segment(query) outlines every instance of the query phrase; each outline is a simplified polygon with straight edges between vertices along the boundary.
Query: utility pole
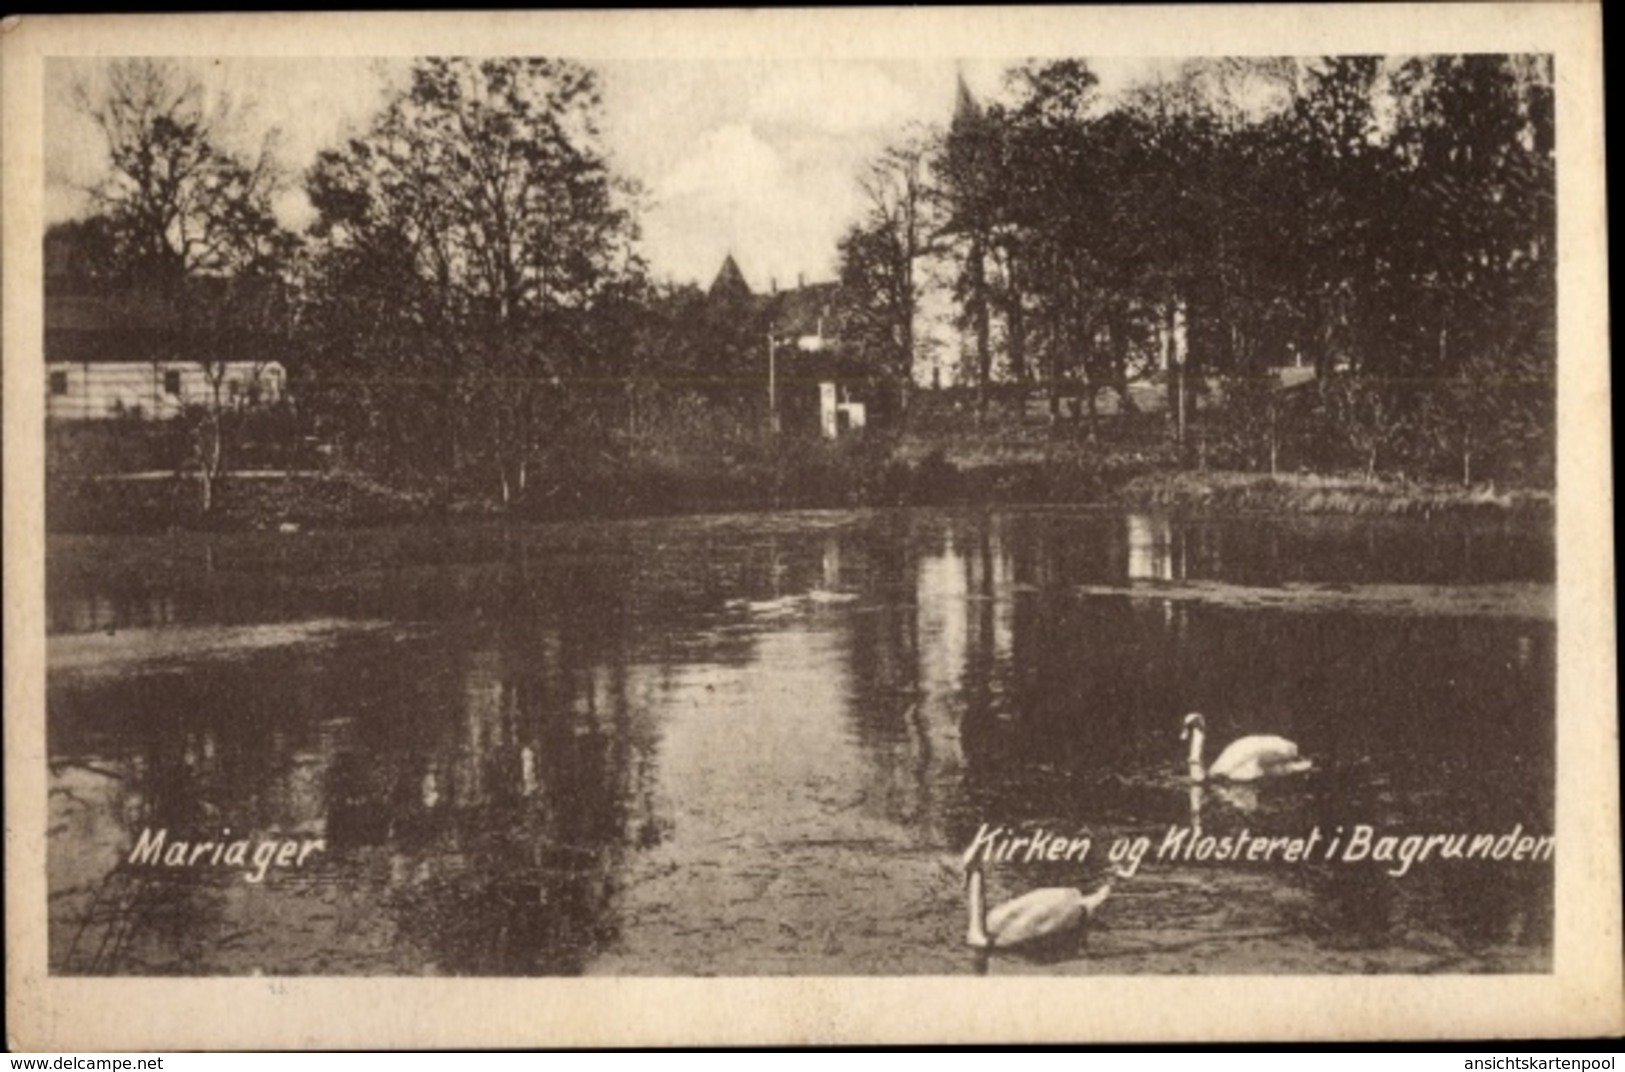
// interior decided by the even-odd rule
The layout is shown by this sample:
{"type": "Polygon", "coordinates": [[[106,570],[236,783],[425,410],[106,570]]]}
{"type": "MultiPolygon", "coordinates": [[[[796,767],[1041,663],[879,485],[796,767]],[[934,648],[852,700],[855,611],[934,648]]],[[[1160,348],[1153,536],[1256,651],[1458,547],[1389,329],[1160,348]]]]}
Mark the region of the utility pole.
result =
{"type": "Polygon", "coordinates": [[[1181,466],[1185,465],[1185,455],[1187,435],[1187,372],[1188,348],[1183,300],[1176,298],[1171,305],[1168,318],[1169,350],[1175,368],[1177,421],[1176,430],[1176,440],[1180,449],[1181,466]]]}
{"type": "Polygon", "coordinates": [[[769,428],[772,435],[777,435],[780,429],[776,398],[776,340],[771,330],[767,335],[769,360],[768,379],[769,405],[769,428]]]}
{"type": "Polygon", "coordinates": [[[1177,421],[1176,440],[1183,451],[1186,437],[1186,400],[1185,363],[1183,355],[1179,355],[1176,359],[1177,399],[1177,421]]]}

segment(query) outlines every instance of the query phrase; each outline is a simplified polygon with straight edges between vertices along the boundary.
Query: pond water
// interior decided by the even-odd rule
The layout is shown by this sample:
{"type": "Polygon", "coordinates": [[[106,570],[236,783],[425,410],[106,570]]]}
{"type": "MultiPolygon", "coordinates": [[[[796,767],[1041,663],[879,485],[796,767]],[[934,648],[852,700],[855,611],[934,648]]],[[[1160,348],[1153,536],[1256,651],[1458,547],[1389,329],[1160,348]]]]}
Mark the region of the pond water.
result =
{"type": "Polygon", "coordinates": [[[52,539],[48,559],[49,959],[61,974],[738,975],[764,974],[1550,972],[1554,865],[1535,845],[1553,830],[1555,685],[1551,539],[1537,532],[1392,521],[1192,520],[1079,509],[778,513],[529,527],[466,524],[332,533],[52,539]],[[1083,940],[1041,959],[971,957],[961,856],[979,835],[1002,828],[1011,837],[1056,834],[1089,850],[1057,862],[1023,849],[983,864],[992,903],[1038,886],[1097,884],[1113,851],[1146,853],[1115,887],[1083,940]],[[1211,758],[1228,740],[1257,732],[1291,737],[1314,767],[1251,786],[1191,786],[1179,726],[1188,711],[1205,713],[1211,758]],[[1321,838],[1293,862],[1162,852],[1172,835],[1196,823],[1207,837],[1321,838]],[[1431,835],[1487,837],[1475,858],[1400,859],[1431,835]]]}

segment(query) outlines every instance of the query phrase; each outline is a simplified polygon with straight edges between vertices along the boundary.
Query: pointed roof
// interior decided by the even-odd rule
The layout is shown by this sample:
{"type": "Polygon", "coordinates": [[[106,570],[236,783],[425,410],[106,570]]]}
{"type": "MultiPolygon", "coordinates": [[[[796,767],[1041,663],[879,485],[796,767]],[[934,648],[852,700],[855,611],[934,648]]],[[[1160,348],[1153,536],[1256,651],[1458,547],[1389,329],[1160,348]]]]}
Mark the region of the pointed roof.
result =
{"type": "Polygon", "coordinates": [[[747,299],[751,297],[752,292],[730,252],[726,257],[708,292],[709,298],[747,299]]]}

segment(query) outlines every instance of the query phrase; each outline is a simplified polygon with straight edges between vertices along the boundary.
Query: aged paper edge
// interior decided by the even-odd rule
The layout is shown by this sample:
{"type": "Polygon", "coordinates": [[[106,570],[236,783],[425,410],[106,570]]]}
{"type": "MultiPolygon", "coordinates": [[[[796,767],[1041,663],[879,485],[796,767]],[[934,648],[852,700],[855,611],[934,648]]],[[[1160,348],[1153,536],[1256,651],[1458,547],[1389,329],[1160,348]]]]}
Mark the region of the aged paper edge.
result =
{"type": "Polygon", "coordinates": [[[5,753],[7,1021],[11,1048],[32,1050],[423,1047],[879,1042],[1383,1039],[1585,1036],[1625,1032],[1621,944],[1614,621],[1600,5],[1538,4],[681,12],[644,13],[25,17],[0,24],[4,222],[5,753]],[[285,979],[184,980],[51,978],[46,971],[42,365],[43,60],[65,55],[344,56],[531,52],[593,58],[858,58],[1474,52],[1548,52],[1556,55],[1560,266],[1558,760],[1555,969],[1551,975],[1502,977],[1094,977],[1061,979],[829,978],[515,980],[285,979]]]}

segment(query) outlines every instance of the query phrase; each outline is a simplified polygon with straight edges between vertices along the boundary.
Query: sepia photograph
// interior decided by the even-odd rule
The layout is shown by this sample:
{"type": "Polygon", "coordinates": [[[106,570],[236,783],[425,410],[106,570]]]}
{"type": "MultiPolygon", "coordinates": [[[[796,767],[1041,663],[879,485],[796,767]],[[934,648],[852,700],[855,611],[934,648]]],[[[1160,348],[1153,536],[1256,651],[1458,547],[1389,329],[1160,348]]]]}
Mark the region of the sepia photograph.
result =
{"type": "MultiPolygon", "coordinates": [[[[946,12],[987,33],[886,52],[851,45],[835,13],[524,17],[527,33],[402,37],[355,53],[211,30],[118,45],[121,19],[91,20],[96,48],[40,47],[27,70],[38,157],[4,174],[32,211],[6,234],[7,541],[8,614],[7,779],[25,765],[26,883],[8,883],[8,936],[31,930],[7,977],[70,993],[98,979],[183,1002],[302,995],[328,1023],[368,989],[485,980],[490,995],[563,994],[595,1026],[613,1006],[588,976],[792,998],[801,979],[852,989],[808,1022],[791,1010],[629,1030],[624,1041],[1189,1037],[1141,1009],[1142,1026],[1042,1015],[1031,995],[1204,984],[1243,1009],[1250,993],[1384,985],[1396,1008],[1485,992],[1516,1034],[1620,1025],[1616,720],[1610,562],[1605,261],[1564,242],[1601,202],[1599,24],[1581,4],[1545,39],[1507,5],[1490,36],[1271,35],[1167,40],[1148,11],[946,12]],[[954,1003],[1010,1000],[1031,1030],[921,1018],[894,1033],[860,1016],[867,979],[884,1009],[939,983],[954,1003]],[[1602,962],[1563,958],[1580,926],[1602,962]],[[595,20],[626,31],[622,47],[593,45],[595,20]],[[829,28],[800,50],[777,30],[829,28]],[[1574,409],[1570,377],[1603,399],[1574,409]]],[[[1310,1035],[1417,1036],[1426,1018],[1326,1018],[1310,1035]]],[[[1281,1019],[1231,1020],[1211,1037],[1286,1037],[1281,1019]]],[[[307,1032],[306,1041],[422,1042],[406,1023],[398,1035],[307,1032]]],[[[1465,27],[1470,6],[1401,21],[1465,27]]],[[[472,1039],[528,1045],[488,1023],[472,1039]]],[[[149,1020],[133,1037],[182,1046],[149,1020]]]]}

